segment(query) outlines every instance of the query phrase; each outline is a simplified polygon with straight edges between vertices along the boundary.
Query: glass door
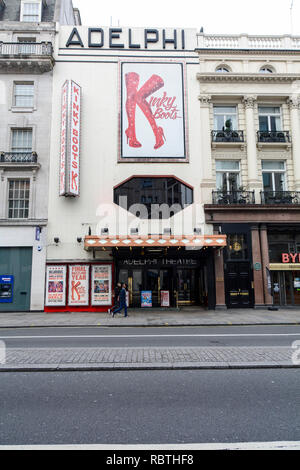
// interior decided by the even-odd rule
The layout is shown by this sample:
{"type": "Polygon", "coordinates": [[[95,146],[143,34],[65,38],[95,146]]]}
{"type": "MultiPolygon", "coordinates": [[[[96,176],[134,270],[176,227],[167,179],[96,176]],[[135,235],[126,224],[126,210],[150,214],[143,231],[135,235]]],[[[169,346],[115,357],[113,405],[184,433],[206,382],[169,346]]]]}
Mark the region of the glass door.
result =
{"type": "Polygon", "coordinates": [[[159,306],[159,286],[160,282],[159,277],[159,271],[154,269],[148,269],[146,272],[146,287],[144,290],[153,292],[152,293],[152,306],[155,307],[159,306]]]}
{"type": "MultiPolygon", "coordinates": [[[[170,306],[172,306],[174,301],[173,302],[174,296],[174,292],[173,279],[172,270],[166,269],[162,270],[160,270],[160,290],[159,295],[161,291],[168,291],[169,293],[170,306]]],[[[161,298],[159,298],[159,301],[161,305],[161,298]]],[[[159,297],[161,297],[160,294],[159,297]]]]}
{"type": "Polygon", "coordinates": [[[191,304],[195,303],[195,271],[190,269],[177,269],[177,285],[178,305],[183,304],[191,304]]]}
{"type": "Polygon", "coordinates": [[[143,271],[141,270],[132,270],[132,288],[131,299],[132,306],[136,307],[140,307],[141,305],[141,292],[143,289],[143,271]]]}

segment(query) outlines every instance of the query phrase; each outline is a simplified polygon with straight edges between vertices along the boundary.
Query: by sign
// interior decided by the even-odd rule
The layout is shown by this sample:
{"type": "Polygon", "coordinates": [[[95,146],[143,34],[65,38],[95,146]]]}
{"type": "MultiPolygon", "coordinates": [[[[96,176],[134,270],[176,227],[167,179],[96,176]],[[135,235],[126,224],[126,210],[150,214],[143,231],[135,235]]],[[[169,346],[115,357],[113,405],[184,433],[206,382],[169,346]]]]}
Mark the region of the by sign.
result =
{"type": "Polygon", "coordinates": [[[64,84],[62,89],[61,122],[60,167],[59,192],[60,196],[71,196],[75,197],[79,196],[80,188],[80,165],[81,115],[81,87],[71,80],[67,80],[64,84]]]}
{"type": "Polygon", "coordinates": [[[289,253],[282,253],[282,263],[300,263],[300,253],[293,253],[295,254],[289,253]]]}

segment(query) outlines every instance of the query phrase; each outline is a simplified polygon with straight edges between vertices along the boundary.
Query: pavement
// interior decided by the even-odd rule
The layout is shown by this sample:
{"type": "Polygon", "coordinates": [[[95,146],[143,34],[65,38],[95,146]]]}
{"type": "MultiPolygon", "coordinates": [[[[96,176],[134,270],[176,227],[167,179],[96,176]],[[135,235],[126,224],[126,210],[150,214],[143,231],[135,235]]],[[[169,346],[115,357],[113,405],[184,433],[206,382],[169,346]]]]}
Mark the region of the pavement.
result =
{"type": "MultiPolygon", "coordinates": [[[[300,368],[299,352],[294,361],[296,351],[292,347],[280,346],[272,347],[244,346],[234,347],[230,346],[222,347],[129,347],[107,348],[103,347],[41,348],[6,348],[4,358],[0,364],[0,372],[42,371],[107,370],[150,370],[207,369],[280,368],[300,368]]],[[[247,309],[239,310],[210,311],[193,308],[185,308],[180,310],[155,310],[147,311],[139,309],[129,311],[129,318],[118,316],[112,317],[106,313],[85,313],[81,312],[71,313],[0,313],[0,329],[14,328],[61,327],[145,327],[186,326],[271,325],[300,325],[300,310],[284,309],[276,311],[247,309]]]]}
{"type": "Polygon", "coordinates": [[[187,307],[179,310],[175,310],[152,309],[148,311],[144,309],[129,309],[128,318],[118,315],[113,318],[107,313],[92,313],[86,312],[58,313],[30,312],[10,312],[6,313],[0,312],[0,328],[48,327],[61,327],[106,326],[113,327],[156,326],[160,327],[165,326],[207,326],[236,325],[295,325],[300,324],[300,309],[280,309],[277,311],[271,311],[267,309],[245,309],[209,310],[193,307],[187,307]]]}
{"type": "Polygon", "coordinates": [[[289,368],[300,367],[300,365],[293,364],[292,359],[294,351],[291,347],[153,347],[91,348],[7,348],[5,364],[0,365],[0,372],[53,371],[86,371],[131,370],[159,370],[212,369],[289,368]]]}

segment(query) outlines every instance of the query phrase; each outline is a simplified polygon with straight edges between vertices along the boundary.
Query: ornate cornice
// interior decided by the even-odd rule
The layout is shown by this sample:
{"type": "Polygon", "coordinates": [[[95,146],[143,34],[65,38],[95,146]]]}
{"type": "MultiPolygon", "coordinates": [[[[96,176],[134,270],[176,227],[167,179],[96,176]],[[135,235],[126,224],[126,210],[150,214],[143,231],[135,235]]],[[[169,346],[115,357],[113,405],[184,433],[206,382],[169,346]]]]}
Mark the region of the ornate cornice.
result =
{"type": "Polygon", "coordinates": [[[257,56],[258,55],[262,56],[271,55],[279,55],[283,56],[292,55],[300,55],[300,49],[258,49],[254,48],[250,49],[218,48],[196,48],[194,51],[200,55],[209,55],[218,54],[216,55],[224,54],[228,57],[228,54],[237,55],[253,55],[257,56]]]}
{"type": "Polygon", "coordinates": [[[225,73],[197,73],[197,79],[202,82],[273,82],[290,83],[300,79],[300,75],[296,74],[265,74],[261,73],[257,74],[247,74],[225,73]]]}

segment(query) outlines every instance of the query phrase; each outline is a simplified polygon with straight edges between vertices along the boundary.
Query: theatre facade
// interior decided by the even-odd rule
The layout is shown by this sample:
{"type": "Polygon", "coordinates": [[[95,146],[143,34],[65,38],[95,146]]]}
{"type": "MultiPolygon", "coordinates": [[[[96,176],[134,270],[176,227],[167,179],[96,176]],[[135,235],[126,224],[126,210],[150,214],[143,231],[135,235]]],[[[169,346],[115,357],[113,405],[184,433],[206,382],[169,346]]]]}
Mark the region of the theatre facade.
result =
{"type": "Polygon", "coordinates": [[[128,284],[128,306],[146,308],[196,306],[212,309],[295,305],[299,304],[300,280],[297,273],[300,248],[300,209],[298,197],[300,178],[299,152],[300,144],[298,81],[300,43],[296,46],[291,38],[269,43],[247,37],[207,36],[188,29],[95,28],[63,26],[60,30],[54,53],[52,132],[50,155],[49,206],[45,303],[45,311],[106,311],[114,302],[114,287],[118,281],[128,284]]]}

